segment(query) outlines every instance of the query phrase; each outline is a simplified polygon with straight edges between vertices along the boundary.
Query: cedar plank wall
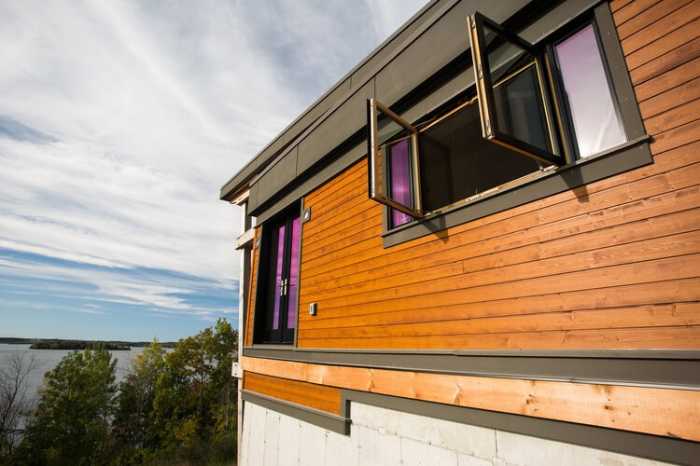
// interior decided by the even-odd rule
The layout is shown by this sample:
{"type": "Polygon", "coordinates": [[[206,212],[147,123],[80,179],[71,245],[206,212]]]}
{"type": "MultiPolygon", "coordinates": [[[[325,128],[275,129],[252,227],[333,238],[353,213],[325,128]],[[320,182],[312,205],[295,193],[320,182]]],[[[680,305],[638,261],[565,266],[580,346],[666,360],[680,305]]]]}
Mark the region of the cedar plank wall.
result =
{"type": "Polygon", "coordinates": [[[700,1],[677,0],[637,1],[613,0],[611,5],[647,131],[653,138],[654,164],[471,222],[384,250],[381,235],[381,207],[367,198],[367,162],[363,160],[303,199],[313,211],[312,220],[304,225],[298,346],[312,348],[602,349],[696,349],[700,347],[700,69],[700,1]],[[304,311],[310,302],[319,302],[318,315],[312,318],[304,311]]]}
{"type": "Polygon", "coordinates": [[[341,392],[339,388],[276,377],[246,371],[244,379],[244,389],[252,391],[267,396],[284,400],[334,414],[341,415],[341,392]]]}

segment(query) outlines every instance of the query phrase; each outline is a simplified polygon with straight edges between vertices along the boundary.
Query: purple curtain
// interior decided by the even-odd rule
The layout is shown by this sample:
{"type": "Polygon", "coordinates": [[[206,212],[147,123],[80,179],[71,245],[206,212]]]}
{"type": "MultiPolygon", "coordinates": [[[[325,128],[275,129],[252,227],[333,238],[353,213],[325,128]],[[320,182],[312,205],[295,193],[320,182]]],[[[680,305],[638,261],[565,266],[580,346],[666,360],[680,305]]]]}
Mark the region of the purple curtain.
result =
{"type": "Polygon", "coordinates": [[[300,217],[295,217],[292,223],[291,254],[290,270],[289,274],[288,307],[287,328],[292,329],[296,327],[296,321],[298,301],[297,293],[298,289],[300,260],[300,249],[301,221],[300,217]]]}
{"type": "Polygon", "coordinates": [[[278,239],[275,278],[274,299],[273,318],[272,326],[275,331],[279,328],[279,319],[281,299],[283,268],[285,252],[285,225],[278,226],[277,237],[278,239]]]}
{"type": "MultiPolygon", "coordinates": [[[[409,156],[410,145],[408,139],[405,139],[389,146],[390,168],[391,171],[390,196],[393,200],[408,207],[413,207],[413,202],[411,190],[410,161],[410,154],[409,156]]],[[[413,220],[411,216],[395,209],[391,209],[391,214],[392,226],[395,227],[413,220]]]]}

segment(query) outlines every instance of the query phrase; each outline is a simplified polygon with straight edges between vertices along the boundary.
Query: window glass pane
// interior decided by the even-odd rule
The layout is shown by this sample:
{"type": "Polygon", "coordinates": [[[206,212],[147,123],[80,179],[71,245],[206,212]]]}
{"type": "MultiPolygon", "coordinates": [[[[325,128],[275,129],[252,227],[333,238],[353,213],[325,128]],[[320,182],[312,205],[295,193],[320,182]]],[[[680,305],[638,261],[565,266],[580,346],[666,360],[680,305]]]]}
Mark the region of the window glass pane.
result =
{"type": "Polygon", "coordinates": [[[272,326],[273,330],[277,330],[279,327],[279,317],[280,313],[283,272],[283,268],[285,252],[285,225],[283,224],[277,228],[277,243],[276,260],[274,284],[274,300],[272,326]]]}
{"type": "Polygon", "coordinates": [[[549,152],[550,148],[543,93],[534,56],[530,52],[516,44],[505,39],[486,25],[483,30],[485,38],[489,77],[493,88],[494,106],[492,110],[495,119],[492,123],[495,131],[513,139],[530,145],[542,151],[549,152]]]}
{"type": "Polygon", "coordinates": [[[547,126],[535,63],[531,63],[528,67],[507,78],[494,86],[494,97],[496,108],[496,122],[498,130],[510,136],[534,146],[544,151],[549,150],[548,143],[547,126]]]}
{"type": "Polygon", "coordinates": [[[486,140],[482,136],[478,107],[475,103],[469,105],[420,133],[421,194],[424,207],[427,211],[441,208],[521,177],[538,170],[539,166],[533,159],[517,154],[511,150],[486,140]]]}
{"type": "MultiPolygon", "coordinates": [[[[390,170],[390,197],[401,204],[413,209],[413,199],[411,183],[411,167],[410,152],[411,148],[410,139],[407,138],[387,146],[390,170]]],[[[412,220],[411,216],[395,209],[391,209],[391,214],[392,226],[396,227],[412,220]]]]}
{"type": "Polygon", "coordinates": [[[586,157],[627,141],[619,116],[617,113],[601,56],[599,50],[593,26],[589,25],[558,44],[555,48],[557,61],[563,82],[563,86],[568,102],[580,156],[586,157]]]}
{"type": "Polygon", "coordinates": [[[292,221],[290,269],[289,274],[289,287],[288,296],[289,298],[287,320],[287,328],[291,329],[295,328],[298,302],[298,284],[299,272],[300,254],[301,220],[298,215],[292,221]]]}

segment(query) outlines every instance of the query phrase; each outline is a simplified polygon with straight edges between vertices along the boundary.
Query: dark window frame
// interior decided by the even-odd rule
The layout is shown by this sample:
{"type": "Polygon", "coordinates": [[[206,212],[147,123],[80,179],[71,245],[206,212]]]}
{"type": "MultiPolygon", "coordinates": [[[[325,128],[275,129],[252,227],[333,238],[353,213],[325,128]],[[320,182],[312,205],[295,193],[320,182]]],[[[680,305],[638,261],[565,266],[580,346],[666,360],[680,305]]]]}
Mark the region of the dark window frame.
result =
{"type": "Polygon", "coordinates": [[[498,127],[497,108],[494,89],[498,85],[492,81],[490,65],[487,51],[471,48],[473,63],[477,62],[480,69],[475,85],[478,89],[479,98],[478,102],[482,124],[482,136],[509,149],[548,164],[563,165],[564,159],[557,149],[557,132],[554,128],[553,115],[553,104],[550,95],[550,90],[542,76],[548,70],[544,62],[544,54],[538,53],[538,47],[523,40],[519,35],[505,29],[501,25],[482,15],[477,12],[472,17],[468,18],[468,29],[473,41],[477,41],[481,44],[486,44],[484,29],[489,29],[504,39],[532,55],[532,62],[512,74],[518,74],[531,66],[535,67],[537,76],[541,102],[548,131],[548,150],[541,149],[523,141],[519,140],[504,132],[498,127]]]}
{"type": "MultiPolygon", "coordinates": [[[[545,43],[545,60],[553,60],[553,44],[578,31],[588,23],[593,25],[608,81],[627,139],[625,143],[589,157],[577,159],[572,147],[574,134],[570,132],[569,123],[562,125],[568,136],[560,142],[567,164],[558,167],[554,166],[502,185],[498,188],[455,203],[427,214],[422,218],[391,229],[390,208],[383,206],[383,235],[385,248],[431,234],[489,215],[506,210],[654,162],[648,144],[650,137],[646,134],[612,15],[608,3],[604,2],[568,21],[539,41],[535,46],[545,43]]],[[[551,72],[551,64],[546,71],[551,72]]]]}
{"type": "MultiPolygon", "coordinates": [[[[303,232],[303,209],[300,203],[295,203],[261,225],[262,233],[259,246],[260,250],[257,277],[255,307],[251,311],[254,317],[252,341],[254,346],[264,346],[268,347],[279,346],[287,347],[296,345],[298,333],[299,313],[297,308],[295,327],[289,329],[288,324],[289,301],[293,298],[289,292],[289,284],[286,285],[286,293],[280,297],[279,326],[277,330],[268,331],[267,324],[274,314],[273,308],[275,287],[274,278],[278,255],[278,248],[274,240],[279,238],[273,231],[281,224],[285,223],[283,274],[288,280],[291,269],[292,239],[292,225],[295,218],[299,219],[301,225],[298,249],[301,258],[301,236],[303,232]],[[263,256],[269,257],[263,262],[263,256]]],[[[299,287],[297,285],[295,299],[298,308],[299,287]]],[[[299,273],[301,268],[299,263],[299,273]]]]}

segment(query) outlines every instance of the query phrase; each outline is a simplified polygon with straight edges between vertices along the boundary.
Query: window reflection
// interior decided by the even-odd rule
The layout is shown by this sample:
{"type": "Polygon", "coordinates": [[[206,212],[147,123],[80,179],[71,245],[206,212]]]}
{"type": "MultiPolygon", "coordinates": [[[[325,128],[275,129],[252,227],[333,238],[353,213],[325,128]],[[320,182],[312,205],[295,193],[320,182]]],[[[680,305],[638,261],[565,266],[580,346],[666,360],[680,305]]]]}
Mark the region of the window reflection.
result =
{"type": "Polygon", "coordinates": [[[580,157],[586,157],[603,151],[626,141],[626,137],[619,117],[617,113],[598,46],[593,26],[589,25],[556,45],[555,52],[569,109],[580,157]]]}

